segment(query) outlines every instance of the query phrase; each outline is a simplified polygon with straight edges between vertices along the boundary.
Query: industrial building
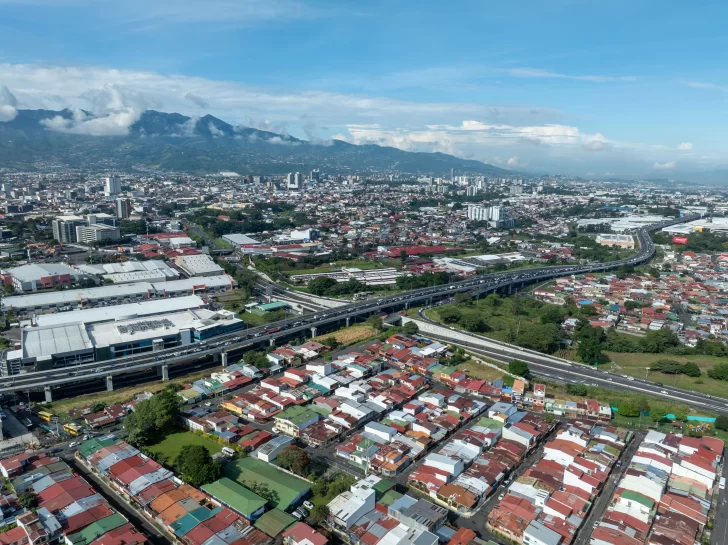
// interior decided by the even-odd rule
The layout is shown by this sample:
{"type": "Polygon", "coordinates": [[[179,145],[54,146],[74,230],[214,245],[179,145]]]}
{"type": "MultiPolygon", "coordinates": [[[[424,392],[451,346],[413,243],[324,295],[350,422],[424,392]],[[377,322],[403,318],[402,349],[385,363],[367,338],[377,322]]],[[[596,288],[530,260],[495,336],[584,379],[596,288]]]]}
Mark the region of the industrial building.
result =
{"type": "Polygon", "coordinates": [[[164,261],[158,260],[149,260],[147,261],[127,261],[119,263],[95,264],[80,265],[78,269],[88,274],[103,276],[103,280],[108,280],[115,284],[138,282],[161,282],[179,279],[180,275],[179,271],[167,265],[164,261]]]}
{"type": "Polygon", "coordinates": [[[41,263],[37,264],[29,264],[9,269],[4,272],[11,276],[14,289],[20,292],[31,292],[43,289],[50,289],[58,286],[67,287],[81,279],[82,275],[75,269],[61,263],[41,263]]]}
{"type": "Polygon", "coordinates": [[[175,259],[175,264],[184,272],[190,276],[214,276],[223,274],[223,270],[220,266],[216,264],[211,256],[204,254],[191,255],[180,256],[175,259]]]}
{"type": "Polygon", "coordinates": [[[231,276],[223,275],[200,278],[191,278],[158,283],[143,282],[108,285],[93,288],[57,291],[5,297],[0,304],[0,310],[6,311],[13,310],[17,316],[28,316],[62,310],[71,310],[144,301],[157,298],[176,297],[185,295],[219,293],[231,290],[235,284],[231,276]]]}
{"type": "Polygon", "coordinates": [[[146,316],[95,323],[76,323],[22,328],[21,333],[21,348],[7,353],[7,367],[2,371],[6,374],[16,374],[26,371],[41,371],[134,355],[154,352],[174,347],[187,345],[245,328],[244,323],[235,313],[226,310],[214,311],[203,309],[178,311],[154,316],[146,316]]]}
{"type": "Polygon", "coordinates": [[[635,245],[634,239],[631,235],[619,234],[599,234],[596,239],[596,242],[603,246],[614,246],[626,249],[634,249],[635,245]]]}
{"type": "Polygon", "coordinates": [[[222,236],[222,239],[230,243],[237,248],[248,245],[258,245],[262,243],[244,234],[228,234],[222,236]]]}

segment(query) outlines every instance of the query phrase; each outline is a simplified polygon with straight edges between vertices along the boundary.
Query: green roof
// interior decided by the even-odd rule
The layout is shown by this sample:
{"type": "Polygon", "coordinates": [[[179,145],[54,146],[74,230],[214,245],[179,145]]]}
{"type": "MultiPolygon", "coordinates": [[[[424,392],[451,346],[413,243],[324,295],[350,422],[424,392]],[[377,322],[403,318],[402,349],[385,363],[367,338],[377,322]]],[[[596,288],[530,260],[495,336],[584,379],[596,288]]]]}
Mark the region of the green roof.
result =
{"type": "Polygon", "coordinates": [[[404,495],[394,490],[388,490],[382,497],[378,502],[380,504],[384,506],[388,507],[398,499],[404,495]]]}
{"type": "Polygon", "coordinates": [[[287,528],[296,522],[296,519],[290,515],[278,509],[272,509],[261,516],[254,524],[255,527],[274,539],[287,528]]]}
{"type": "Polygon", "coordinates": [[[191,389],[187,389],[183,390],[177,391],[177,395],[181,397],[185,401],[189,401],[201,397],[202,394],[199,391],[191,389]]]}
{"type": "Polygon", "coordinates": [[[121,441],[119,438],[114,437],[112,438],[108,438],[98,439],[96,438],[88,440],[80,445],[78,451],[82,457],[87,458],[102,448],[113,445],[121,441]]]}
{"type": "Polygon", "coordinates": [[[497,429],[501,428],[505,425],[501,422],[490,418],[484,417],[479,419],[476,425],[479,426],[497,429]]]}
{"type": "Polygon", "coordinates": [[[289,303],[278,301],[276,302],[266,303],[257,305],[256,309],[257,308],[261,309],[265,311],[273,311],[290,307],[289,303]]]}
{"type": "Polygon", "coordinates": [[[75,545],[86,545],[97,539],[107,533],[128,523],[128,521],[119,513],[115,513],[107,517],[97,520],[82,530],[65,537],[75,545]]]}
{"type": "Polygon", "coordinates": [[[654,505],[654,501],[640,493],[629,490],[625,490],[621,493],[621,497],[628,500],[637,502],[651,509],[654,505]]]}
{"type": "Polygon", "coordinates": [[[266,486],[277,494],[278,498],[271,501],[272,505],[282,510],[287,510],[295,503],[306,495],[311,490],[311,483],[303,479],[291,475],[272,465],[255,458],[246,457],[227,464],[224,470],[224,475],[250,489],[253,485],[266,486]]]}
{"type": "Polygon", "coordinates": [[[386,479],[382,479],[372,487],[375,490],[376,496],[381,498],[386,492],[395,487],[395,483],[393,481],[386,479]]]}
{"type": "Polygon", "coordinates": [[[201,489],[217,500],[248,518],[250,518],[258,510],[266,505],[267,501],[263,498],[234,481],[226,477],[224,477],[214,482],[203,486],[202,485],[201,489]]]}
{"type": "Polygon", "coordinates": [[[457,366],[444,366],[446,367],[442,367],[439,371],[441,374],[448,375],[448,376],[457,370],[457,366]]]}
{"type": "Polygon", "coordinates": [[[315,415],[324,416],[328,414],[325,410],[315,406],[309,406],[305,407],[300,405],[290,407],[275,416],[274,419],[279,419],[291,422],[293,425],[298,426],[307,421],[315,417],[315,415]]]}

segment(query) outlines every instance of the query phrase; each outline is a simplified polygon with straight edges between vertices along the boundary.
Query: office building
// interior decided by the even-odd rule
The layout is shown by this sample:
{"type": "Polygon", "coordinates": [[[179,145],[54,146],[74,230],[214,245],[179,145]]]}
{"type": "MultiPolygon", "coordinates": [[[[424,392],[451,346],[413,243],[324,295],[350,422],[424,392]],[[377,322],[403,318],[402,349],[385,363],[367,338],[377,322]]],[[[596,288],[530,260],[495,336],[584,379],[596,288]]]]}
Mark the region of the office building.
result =
{"type": "Polygon", "coordinates": [[[310,177],[312,181],[316,181],[316,182],[320,181],[321,177],[320,176],[320,170],[318,169],[313,169],[311,172],[310,177]]]}
{"type": "Polygon", "coordinates": [[[76,241],[85,244],[92,244],[96,242],[104,243],[118,241],[121,237],[119,227],[112,226],[99,223],[100,224],[80,225],[76,227],[76,241]]]}
{"type": "Polygon", "coordinates": [[[113,196],[121,193],[121,181],[120,177],[116,176],[111,176],[106,178],[105,179],[105,191],[108,196],[113,196]]]}
{"type": "Polygon", "coordinates": [[[61,243],[66,244],[78,242],[77,241],[76,227],[80,226],[87,225],[87,220],[81,216],[60,216],[53,219],[52,226],[54,239],[61,243]]]}
{"type": "Polygon", "coordinates": [[[287,189],[292,190],[298,190],[302,189],[303,185],[303,178],[300,172],[294,173],[289,173],[286,179],[287,185],[287,189]]]}
{"type": "Polygon", "coordinates": [[[127,198],[117,198],[115,202],[116,217],[120,219],[128,219],[131,215],[132,209],[131,200],[127,198]]]}

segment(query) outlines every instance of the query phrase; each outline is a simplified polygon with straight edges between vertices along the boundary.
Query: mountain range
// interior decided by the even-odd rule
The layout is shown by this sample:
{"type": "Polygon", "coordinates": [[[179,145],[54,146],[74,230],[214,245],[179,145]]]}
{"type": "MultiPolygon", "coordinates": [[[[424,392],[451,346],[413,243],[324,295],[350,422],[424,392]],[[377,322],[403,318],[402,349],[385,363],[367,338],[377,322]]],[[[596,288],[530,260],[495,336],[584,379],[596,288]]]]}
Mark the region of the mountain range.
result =
{"type": "Polygon", "coordinates": [[[490,175],[506,175],[512,172],[478,161],[464,159],[441,153],[411,152],[373,144],[355,145],[339,140],[309,141],[248,127],[234,126],[209,114],[195,119],[181,114],[147,110],[127,127],[118,125],[125,120],[110,116],[93,116],[88,111],[19,110],[15,119],[0,123],[0,166],[18,169],[34,169],[45,163],[85,169],[109,168],[124,171],[141,168],[168,171],[207,173],[233,171],[242,174],[279,174],[295,171],[305,172],[314,168],[338,173],[395,172],[413,175],[446,176],[451,172],[490,175]]]}

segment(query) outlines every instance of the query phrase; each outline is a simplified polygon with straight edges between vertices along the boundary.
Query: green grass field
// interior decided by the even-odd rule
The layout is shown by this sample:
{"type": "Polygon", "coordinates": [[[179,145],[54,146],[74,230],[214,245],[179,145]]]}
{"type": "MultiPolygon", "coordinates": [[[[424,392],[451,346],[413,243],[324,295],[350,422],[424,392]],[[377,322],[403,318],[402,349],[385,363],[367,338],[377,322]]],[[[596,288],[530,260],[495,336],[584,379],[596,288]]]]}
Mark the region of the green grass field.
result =
{"type": "Polygon", "coordinates": [[[684,389],[725,398],[728,398],[728,383],[707,377],[707,370],[716,364],[725,360],[718,357],[700,355],[690,356],[673,356],[669,354],[623,353],[608,352],[606,356],[617,365],[618,369],[608,363],[600,367],[604,369],[612,370],[616,373],[623,374],[684,389]],[[672,375],[646,370],[658,360],[673,360],[683,363],[692,362],[696,363],[703,373],[701,377],[694,378],[683,375],[672,375]]]}
{"type": "Polygon", "coordinates": [[[190,431],[180,431],[169,434],[160,442],[148,447],[151,452],[157,453],[165,457],[166,464],[170,466],[174,466],[175,461],[183,446],[190,445],[200,445],[205,446],[212,455],[222,450],[221,445],[203,437],[195,434],[190,431]]]}

